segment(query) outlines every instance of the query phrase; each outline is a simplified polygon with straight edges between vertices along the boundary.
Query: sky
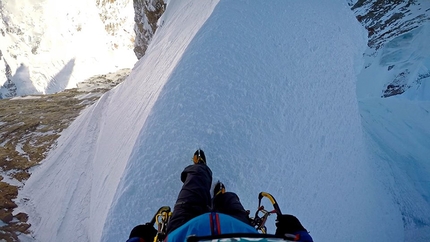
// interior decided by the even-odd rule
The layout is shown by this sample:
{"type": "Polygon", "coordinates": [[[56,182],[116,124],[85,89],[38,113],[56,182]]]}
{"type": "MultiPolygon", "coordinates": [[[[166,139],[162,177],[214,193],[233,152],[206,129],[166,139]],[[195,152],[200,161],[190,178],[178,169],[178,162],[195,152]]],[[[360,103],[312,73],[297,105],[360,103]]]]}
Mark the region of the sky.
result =
{"type": "MultiPolygon", "coordinates": [[[[136,63],[129,77],[121,84],[106,94],[94,105],[86,109],[59,138],[57,146],[40,166],[36,167],[20,194],[20,208],[29,214],[34,238],[20,237],[21,241],[125,241],[133,226],[147,222],[160,206],[174,206],[181,184],[179,177],[183,168],[191,164],[192,155],[198,147],[205,151],[208,165],[213,170],[213,183],[221,179],[228,190],[238,194],[245,208],[255,212],[259,192],[266,191],[275,196],[283,212],[296,215],[310,232],[315,241],[377,241],[426,241],[430,227],[428,166],[426,154],[429,148],[429,102],[403,98],[362,97],[357,88],[357,78],[366,65],[363,54],[366,50],[366,32],[359,24],[345,1],[274,1],[269,4],[253,1],[199,1],[170,1],[145,56],[136,63]]],[[[268,226],[269,232],[274,232],[274,225],[268,226]]]]}

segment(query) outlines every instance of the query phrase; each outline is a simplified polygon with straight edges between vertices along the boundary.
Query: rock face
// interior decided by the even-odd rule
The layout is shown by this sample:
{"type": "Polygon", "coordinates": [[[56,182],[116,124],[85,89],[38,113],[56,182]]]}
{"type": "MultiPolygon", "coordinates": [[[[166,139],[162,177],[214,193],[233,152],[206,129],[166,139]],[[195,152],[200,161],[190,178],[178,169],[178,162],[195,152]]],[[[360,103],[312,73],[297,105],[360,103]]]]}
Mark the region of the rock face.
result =
{"type": "Polygon", "coordinates": [[[423,84],[430,81],[430,47],[428,43],[430,36],[430,30],[429,26],[430,20],[430,2],[423,0],[395,0],[391,1],[375,0],[361,0],[357,1],[348,1],[357,18],[367,30],[369,39],[368,44],[369,48],[365,53],[366,65],[361,76],[368,80],[358,80],[364,84],[379,89],[379,95],[373,94],[369,96],[379,96],[384,98],[402,94],[408,98],[413,99],[423,99],[425,93],[430,91],[430,89],[423,84]],[[378,76],[372,75],[372,73],[378,73],[378,76]]]}
{"type": "Polygon", "coordinates": [[[5,69],[4,69],[6,81],[0,88],[0,99],[14,97],[16,96],[17,87],[16,86],[12,81],[12,78],[11,71],[10,67],[6,61],[7,60],[2,59],[4,63],[5,69]],[[4,94],[4,98],[3,96],[4,94]]]}
{"type": "Polygon", "coordinates": [[[380,0],[359,0],[351,8],[356,14],[358,20],[365,26],[368,31],[369,41],[369,47],[378,49],[388,41],[407,32],[420,26],[425,22],[430,20],[429,12],[430,8],[428,1],[408,0],[394,0],[390,1],[380,0]]]}
{"type": "Polygon", "coordinates": [[[135,40],[135,44],[134,51],[138,59],[143,57],[150,42],[158,26],[157,27],[158,20],[162,15],[165,11],[166,5],[163,0],[134,0],[133,5],[135,13],[135,19],[134,17],[135,25],[134,30],[136,35],[135,40]]]}

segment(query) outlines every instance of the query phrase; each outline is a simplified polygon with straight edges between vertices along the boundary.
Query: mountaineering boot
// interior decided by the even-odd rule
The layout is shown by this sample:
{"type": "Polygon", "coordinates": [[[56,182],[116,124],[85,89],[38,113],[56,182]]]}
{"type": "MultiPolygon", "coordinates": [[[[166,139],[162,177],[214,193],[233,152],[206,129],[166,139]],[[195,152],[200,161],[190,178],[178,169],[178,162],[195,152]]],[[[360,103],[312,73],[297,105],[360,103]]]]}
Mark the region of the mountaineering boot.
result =
{"type": "Polygon", "coordinates": [[[224,184],[222,182],[218,181],[215,185],[214,190],[214,197],[215,197],[220,194],[224,194],[226,192],[224,184]]]}
{"type": "Polygon", "coordinates": [[[194,153],[193,160],[194,164],[202,164],[206,165],[206,160],[205,155],[203,151],[204,150],[199,149],[194,153]]]}
{"type": "Polygon", "coordinates": [[[249,214],[243,207],[236,193],[231,192],[227,192],[224,184],[219,180],[215,185],[213,191],[212,207],[212,211],[227,214],[245,223],[250,225],[249,214]]]}

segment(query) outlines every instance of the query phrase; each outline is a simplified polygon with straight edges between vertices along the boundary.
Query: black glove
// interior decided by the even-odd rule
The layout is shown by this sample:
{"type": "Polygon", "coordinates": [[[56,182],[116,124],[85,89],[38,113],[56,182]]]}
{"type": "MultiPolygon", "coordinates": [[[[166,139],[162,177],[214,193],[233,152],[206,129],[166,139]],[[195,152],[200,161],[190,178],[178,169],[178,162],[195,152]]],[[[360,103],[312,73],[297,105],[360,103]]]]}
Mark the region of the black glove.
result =
{"type": "Polygon", "coordinates": [[[295,216],[286,214],[283,215],[279,216],[278,216],[276,221],[276,225],[277,229],[275,234],[278,236],[284,236],[284,234],[294,234],[299,231],[306,231],[306,230],[295,216]]]}
{"type": "Polygon", "coordinates": [[[157,233],[157,231],[154,227],[147,223],[148,224],[140,225],[139,225],[133,228],[130,234],[129,238],[135,238],[133,237],[143,238],[146,242],[150,242],[154,241],[154,239],[157,233]]]}

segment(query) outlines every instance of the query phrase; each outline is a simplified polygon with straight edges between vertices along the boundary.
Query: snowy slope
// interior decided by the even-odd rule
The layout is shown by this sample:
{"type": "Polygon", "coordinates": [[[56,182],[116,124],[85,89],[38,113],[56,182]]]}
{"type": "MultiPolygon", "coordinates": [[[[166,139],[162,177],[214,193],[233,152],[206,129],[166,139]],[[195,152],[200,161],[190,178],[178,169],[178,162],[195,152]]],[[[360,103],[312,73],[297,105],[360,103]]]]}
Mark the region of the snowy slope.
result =
{"type": "Polygon", "coordinates": [[[428,155],[430,152],[430,104],[428,101],[422,102],[394,98],[390,98],[385,100],[377,99],[371,99],[360,101],[361,112],[363,119],[363,124],[371,139],[369,139],[374,151],[380,158],[378,163],[381,171],[381,180],[394,198],[402,214],[405,233],[405,241],[428,241],[430,238],[430,219],[428,215],[430,212],[430,182],[429,178],[430,170],[430,166],[428,155]]]}
{"type": "Polygon", "coordinates": [[[390,98],[386,99],[366,99],[360,101],[360,108],[363,119],[363,125],[369,135],[373,152],[379,156],[378,166],[381,173],[380,179],[396,201],[403,216],[403,221],[406,233],[405,234],[406,241],[428,241],[430,238],[430,193],[430,165],[429,161],[430,147],[430,102],[426,101],[418,101],[399,98],[390,98]]]}
{"type": "Polygon", "coordinates": [[[428,18],[429,2],[423,1],[403,7],[404,2],[399,2],[398,11],[387,12],[394,16],[387,21],[387,15],[381,18],[385,20],[384,31],[376,31],[382,36],[379,40],[373,36],[373,43],[378,42],[379,49],[368,48],[364,56],[365,63],[364,67],[358,76],[357,89],[357,94],[363,126],[367,134],[372,153],[376,155],[380,173],[379,179],[396,202],[402,217],[405,236],[404,241],[430,241],[430,158],[430,91],[429,87],[430,75],[430,25],[424,21],[428,18]],[[406,14],[400,18],[394,18],[395,15],[400,16],[406,14]]]}
{"type": "Polygon", "coordinates": [[[73,123],[71,127],[64,132],[58,141],[59,145],[41,167],[34,172],[22,192],[22,196],[32,198],[29,202],[23,205],[28,212],[38,241],[64,240],[87,241],[100,241],[102,231],[104,223],[120,178],[141,129],[164,84],[190,41],[208,16],[216,3],[196,3],[188,2],[180,3],[172,2],[169,8],[185,11],[189,15],[172,14],[166,13],[165,18],[170,20],[172,24],[165,24],[165,34],[155,39],[153,43],[158,43],[136,66],[125,84],[120,86],[105,95],[96,105],[89,109],[73,123]],[[141,64],[145,61],[146,65],[141,64]]]}
{"type": "Polygon", "coordinates": [[[83,114],[63,134],[57,147],[40,168],[35,169],[21,196],[31,198],[22,206],[29,214],[36,241],[125,241],[132,226],[147,221],[160,205],[172,205],[180,188],[179,174],[184,167],[191,163],[191,154],[199,147],[205,150],[209,165],[214,172],[214,182],[221,178],[229,190],[237,192],[246,208],[255,209],[258,191],[269,191],[276,197],[284,212],[297,215],[317,241],[371,241],[377,238],[382,241],[401,241],[404,237],[402,215],[390,192],[379,179],[384,173],[377,169],[380,158],[369,154],[361,124],[355,87],[356,75],[361,68],[360,58],[366,43],[365,35],[344,1],[271,1],[269,5],[254,1],[200,1],[185,0],[170,2],[163,17],[164,25],[158,29],[146,55],[136,65],[130,77],[83,114]]]}

